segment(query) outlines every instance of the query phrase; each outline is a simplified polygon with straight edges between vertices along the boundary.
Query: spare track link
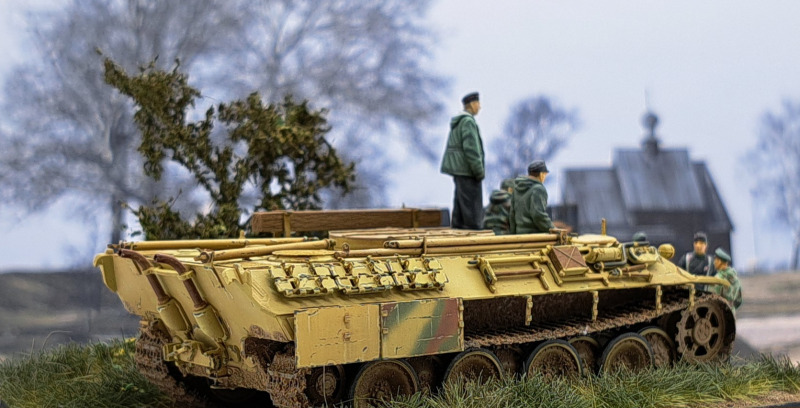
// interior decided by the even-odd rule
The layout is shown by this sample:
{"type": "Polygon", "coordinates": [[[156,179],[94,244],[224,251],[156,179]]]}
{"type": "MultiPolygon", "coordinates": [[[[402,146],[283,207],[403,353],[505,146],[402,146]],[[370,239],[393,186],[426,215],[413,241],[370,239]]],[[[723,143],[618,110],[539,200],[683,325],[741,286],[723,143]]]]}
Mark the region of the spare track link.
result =
{"type": "Polygon", "coordinates": [[[273,359],[267,370],[269,378],[267,386],[267,390],[270,394],[274,406],[282,408],[302,408],[309,407],[310,403],[305,393],[307,377],[312,370],[306,368],[302,369],[298,369],[295,364],[295,356],[293,346],[284,351],[276,354],[273,359]]]}
{"type": "MultiPolygon", "coordinates": [[[[549,322],[537,324],[527,327],[521,327],[499,330],[489,330],[476,333],[469,333],[465,335],[465,348],[495,346],[528,343],[551,339],[566,338],[578,335],[585,335],[646,322],[688,307],[689,303],[687,298],[678,295],[663,299],[660,313],[651,307],[634,305],[618,309],[601,314],[594,322],[590,319],[574,319],[564,322],[549,322]]],[[[695,298],[695,302],[713,296],[709,294],[698,294],[695,298]]]]}
{"type": "Polygon", "coordinates": [[[149,382],[157,387],[171,399],[174,407],[207,407],[208,403],[206,399],[192,392],[170,372],[169,368],[163,358],[162,346],[171,340],[167,334],[155,327],[156,322],[141,322],[139,338],[135,341],[135,354],[134,359],[137,369],[149,382]]]}

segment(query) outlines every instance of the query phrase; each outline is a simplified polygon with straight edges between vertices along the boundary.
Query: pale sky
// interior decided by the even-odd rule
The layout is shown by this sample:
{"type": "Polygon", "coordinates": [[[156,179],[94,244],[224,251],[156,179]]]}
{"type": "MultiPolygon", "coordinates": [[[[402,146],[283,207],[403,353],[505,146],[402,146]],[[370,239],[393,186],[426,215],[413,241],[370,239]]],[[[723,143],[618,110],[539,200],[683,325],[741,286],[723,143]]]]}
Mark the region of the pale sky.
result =
{"type": "MultiPolygon", "coordinates": [[[[800,2],[788,1],[567,1],[549,2],[493,1],[443,1],[434,7],[432,17],[441,31],[438,68],[454,77],[452,112],[459,109],[459,97],[470,90],[480,90],[483,109],[477,117],[487,146],[501,134],[510,106],[529,95],[543,93],[556,98],[563,106],[579,108],[584,127],[551,163],[551,201],[558,196],[559,168],[609,165],[615,147],[638,147],[642,137],[641,115],[645,112],[645,90],[649,95],[649,105],[660,117],[658,133],[664,147],[689,147],[692,159],[706,161],[734,223],[733,254],[740,269],[745,269],[757,259],[789,259],[791,236],[788,231],[770,231],[753,217],[750,190],[752,183],[741,160],[754,146],[759,119],[765,110],[777,110],[784,97],[800,100],[800,2]]],[[[394,203],[450,205],[453,181],[442,174],[431,180],[429,175],[437,168],[415,170],[414,176],[425,180],[415,198],[395,196],[394,203]]],[[[448,126],[443,122],[440,132],[445,139],[448,126]]]]}
{"type": "MultiPolygon", "coordinates": [[[[757,260],[789,259],[791,235],[786,231],[765,229],[752,214],[751,183],[742,160],[747,151],[754,146],[759,117],[767,110],[776,111],[784,98],[800,99],[800,2],[794,1],[554,1],[467,1],[443,0],[435,3],[429,18],[439,33],[435,65],[440,74],[451,78],[450,113],[457,113],[463,93],[480,90],[483,109],[477,118],[488,150],[493,139],[501,135],[503,123],[513,103],[535,94],[547,94],[564,106],[578,109],[584,126],[548,166],[551,170],[551,201],[558,201],[561,168],[610,165],[614,147],[638,147],[643,133],[641,117],[645,110],[645,91],[651,108],[661,119],[658,133],[665,147],[689,147],[692,159],[706,161],[735,225],[732,248],[736,267],[744,269],[757,260]]],[[[76,240],[76,226],[53,224],[56,214],[26,221],[21,227],[4,215],[0,206],[0,226],[5,232],[0,238],[0,271],[18,267],[59,266],[64,253],[77,250],[88,253],[101,251],[104,244],[76,240]]],[[[413,164],[396,173],[389,203],[394,206],[451,206],[452,180],[438,173],[438,163],[429,166],[413,164]]],[[[0,76],[6,76],[9,61],[17,61],[24,56],[20,24],[11,12],[30,2],[0,0],[0,76]]],[[[440,127],[431,130],[442,135],[441,146],[445,143],[448,118],[444,118],[440,127]]]]}

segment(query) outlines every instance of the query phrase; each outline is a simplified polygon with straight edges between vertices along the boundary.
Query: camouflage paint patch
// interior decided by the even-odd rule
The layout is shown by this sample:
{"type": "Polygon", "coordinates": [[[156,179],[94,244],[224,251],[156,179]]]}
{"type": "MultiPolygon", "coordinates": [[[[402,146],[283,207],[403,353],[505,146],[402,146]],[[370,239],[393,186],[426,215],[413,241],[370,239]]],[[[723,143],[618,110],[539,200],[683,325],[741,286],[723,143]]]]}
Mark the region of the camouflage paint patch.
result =
{"type": "Polygon", "coordinates": [[[381,304],[381,358],[401,358],[459,351],[463,351],[463,327],[460,306],[460,299],[431,299],[406,302],[397,302],[381,304]]]}

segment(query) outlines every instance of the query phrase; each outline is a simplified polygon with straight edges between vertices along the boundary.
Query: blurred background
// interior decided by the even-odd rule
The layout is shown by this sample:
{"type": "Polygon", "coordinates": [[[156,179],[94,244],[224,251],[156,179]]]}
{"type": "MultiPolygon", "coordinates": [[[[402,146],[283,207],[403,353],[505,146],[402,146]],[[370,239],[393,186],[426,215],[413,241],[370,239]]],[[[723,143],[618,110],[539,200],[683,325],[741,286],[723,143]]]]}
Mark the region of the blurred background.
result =
{"type": "Polygon", "coordinates": [[[733,255],[733,265],[743,277],[745,304],[739,314],[739,334],[760,350],[789,354],[800,361],[800,307],[793,309],[800,247],[800,31],[800,3],[789,1],[625,1],[495,2],[440,0],[335,1],[198,1],[96,0],[75,1],[1,0],[0,9],[0,249],[0,355],[29,350],[71,339],[79,341],[134,334],[136,326],[91,268],[91,258],[109,243],[131,238],[137,222],[121,204],[135,206],[182,192],[181,212],[209,211],[206,197],[194,192],[190,178],[175,167],[157,184],[143,176],[131,103],[103,82],[100,50],[131,72],[155,59],[157,66],[171,70],[177,61],[203,95],[197,110],[259,91],[266,100],[279,101],[288,93],[328,110],[333,145],[357,167],[356,189],[348,196],[334,190],[325,192],[326,208],[451,207],[453,188],[451,178],[438,172],[451,117],[461,110],[460,98],[468,92],[479,91],[483,109],[477,117],[487,156],[484,201],[502,179],[519,175],[531,159],[546,159],[551,172],[547,183],[555,216],[582,232],[600,232],[600,215],[619,219],[608,231],[621,237],[643,228],[655,242],[673,242],[679,250],[690,248],[693,229],[713,229],[709,249],[722,246],[733,255]],[[657,165],[644,172],[629,163],[630,154],[647,157],[649,145],[677,160],[648,160],[657,165]],[[650,204],[631,203],[627,195],[647,194],[650,204]],[[682,222],[685,231],[668,225],[682,222]]]}

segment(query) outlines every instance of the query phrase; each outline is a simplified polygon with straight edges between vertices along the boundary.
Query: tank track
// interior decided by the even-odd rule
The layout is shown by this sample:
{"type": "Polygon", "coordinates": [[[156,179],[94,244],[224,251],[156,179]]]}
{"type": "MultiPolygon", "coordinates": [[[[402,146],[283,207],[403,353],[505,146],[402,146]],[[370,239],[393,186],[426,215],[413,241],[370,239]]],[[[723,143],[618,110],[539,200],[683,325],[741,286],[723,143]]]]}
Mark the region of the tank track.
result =
{"type": "Polygon", "coordinates": [[[140,334],[135,344],[135,350],[134,361],[139,372],[152,384],[158,388],[169,397],[175,407],[193,407],[200,408],[209,406],[208,400],[190,390],[186,383],[178,380],[179,373],[173,373],[163,359],[162,346],[171,340],[167,334],[157,326],[158,322],[151,322],[141,321],[140,326],[140,334]]]}
{"type": "MultiPolygon", "coordinates": [[[[633,305],[615,309],[599,315],[594,322],[590,318],[582,319],[571,319],[561,322],[555,322],[541,323],[522,328],[518,327],[498,330],[486,330],[465,335],[465,348],[489,347],[528,343],[551,339],[562,339],[580,335],[588,335],[647,322],[654,320],[689,307],[689,301],[685,295],[677,293],[663,297],[661,310],[657,311],[651,306],[633,305]]],[[[705,294],[698,294],[695,298],[695,302],[705,299],[717,298],[724,301],[719,295],[705,294]]]]}
{"type": "Polygon", "coordinates": [[[272,361],[267,370],[269,378],[267,386],[267,390],[270,394],[273,403],[276,407],[287,408],[302,408],[311,406],[309,400],[305,393],[307,382],[307,377],[311,371],[310,369],[297,369],[295,362],[294,348],[290,346],[283,352],[276,353],[272,361]]]}

